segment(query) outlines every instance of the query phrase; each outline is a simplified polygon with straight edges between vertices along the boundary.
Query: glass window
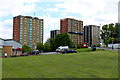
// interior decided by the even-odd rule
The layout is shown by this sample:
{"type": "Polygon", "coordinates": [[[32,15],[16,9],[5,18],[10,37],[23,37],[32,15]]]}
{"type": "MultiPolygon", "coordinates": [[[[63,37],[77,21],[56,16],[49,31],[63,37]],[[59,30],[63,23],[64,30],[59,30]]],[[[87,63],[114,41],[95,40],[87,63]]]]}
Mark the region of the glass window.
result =
{"type": "Polygon", "coordinates": [[[23,20],[22,16],[20,19],[23,20]]]}

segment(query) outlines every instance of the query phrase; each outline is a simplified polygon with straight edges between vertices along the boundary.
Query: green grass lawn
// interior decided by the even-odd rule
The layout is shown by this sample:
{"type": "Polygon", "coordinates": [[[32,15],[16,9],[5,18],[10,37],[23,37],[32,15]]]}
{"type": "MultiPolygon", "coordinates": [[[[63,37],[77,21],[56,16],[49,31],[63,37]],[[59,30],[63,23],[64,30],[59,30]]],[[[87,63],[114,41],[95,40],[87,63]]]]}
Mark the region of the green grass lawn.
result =
{"type": "Polygon", "coordinates": [[[3,69],[2,70],[2,77],[5,78],[117,78],[118,76],[118,52],[116,51],[110,51],[108,50],[100,51],[99,50],[95,52],[82,52],[75,54],[66,54],[48,55],[30,56],[26,57],[8,58],[3,58],[2,61],[3,62],[2,65],[3,69]]]}

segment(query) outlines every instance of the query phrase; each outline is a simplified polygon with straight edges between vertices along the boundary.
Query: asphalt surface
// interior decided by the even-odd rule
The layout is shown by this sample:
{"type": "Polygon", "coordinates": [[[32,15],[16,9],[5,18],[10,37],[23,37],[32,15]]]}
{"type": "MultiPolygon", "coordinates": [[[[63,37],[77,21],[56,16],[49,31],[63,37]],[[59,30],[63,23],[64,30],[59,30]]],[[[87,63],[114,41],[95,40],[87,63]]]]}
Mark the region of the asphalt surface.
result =
{"type": "Polygon", "coordinates": [[[115,49],[109,48],[97,47],[95,48],[102,49],[111,50],[116,51],[120,51],[120,49],[115,49]]]}
{"type": "Polygon", "coordinates": [[[46,53],[40,53],[40,55],[47,55],[56,54],[60,54],[56,52],[48,52],[46,53]]]}

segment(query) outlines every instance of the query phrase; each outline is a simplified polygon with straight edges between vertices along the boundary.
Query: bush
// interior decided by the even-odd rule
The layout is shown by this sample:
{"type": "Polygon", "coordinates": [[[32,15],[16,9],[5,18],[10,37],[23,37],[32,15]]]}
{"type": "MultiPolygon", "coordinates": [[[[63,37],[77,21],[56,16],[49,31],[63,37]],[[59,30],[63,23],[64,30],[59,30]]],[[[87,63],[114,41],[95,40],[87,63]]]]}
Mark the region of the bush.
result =
{"type": "Polygon", "coordinates": [[[99,44],[95,47],[100,47],[100,44],[99,44]]]}
{"type": "Polygon", "coordinates": [[[77,44],[77,49],[82,48],[83,48],[83,43],[79,42],[81,43],[77,44]]]}
{"type": "Polygon", "coordinates": [[[24,56],[24,54],[19,55],[22,56],[24,56]]]}
{"type": "Polygon", "coordinates": [[[82,49],[77,49],[78,52],[91,52],[91,49],[89,48],[80,48],[82,49]]]}
{"type": "Polygon", "coordinates": [[[13,55],[10,57],[20,57],[17,55],[13,55]]]}

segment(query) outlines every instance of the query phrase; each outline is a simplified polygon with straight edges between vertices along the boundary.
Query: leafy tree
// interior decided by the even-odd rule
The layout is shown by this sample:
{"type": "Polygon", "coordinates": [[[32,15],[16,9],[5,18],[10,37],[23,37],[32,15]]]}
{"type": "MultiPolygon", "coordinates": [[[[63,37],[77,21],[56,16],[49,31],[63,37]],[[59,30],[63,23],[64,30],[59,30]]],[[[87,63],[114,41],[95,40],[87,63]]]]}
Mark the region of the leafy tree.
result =
{"type": "Polygon", "coordinates": [[[107,38],[108,40],[109,34],[108,29],[108,25],[104,25],[102,28],[101,35],[101,39],[103,39],[104,44],[107,38]]]}
{"type": "Polygon", "coordinates": [[[23,52],[22,50],[23,54],[25,52],[31,52],[33,50],[28,46],[24,45],[22,46],[23,52]]]}
{"type": "Polygon", "coordinates": [[[63,46],[67,46],[71,47],[72,42],[69,35],[67,33],[64,33],[56,35],[55,41],[56,47],[63,46]]]}
{"type": "Polygon", "coordinates": [[[50,52],[51,49],[48,43],[45,43],[44,46],[44,50],[42,51],[46,52],[50,52]]]}
{"type": "Polygon", "coordinates": [[[119,23],[116,23],[115,26],[114,32],[115,32],[113,36],[115,37],[113,38],[119,38],[119,23]]]}
{"type": "Polygon", "coordinates": [[[83,47],[83,44],[80,42],[77,46],[77,50],[78,49],[83,47]]]}
{"type": "Polygon", "coordinates": [[[50,43],[51,51],[55,51],[57,47],[56,48],[55,39],[50,39],[50,43]]]}
{"type": "Polygon", "coordinates": [[[75,45],[72,41],[69,47],[71,48],[75,48],[75,45]]]}
{"type": "Polygon", "coordinates": [[[55,39],[51,38],[50,38],[45,42],[50,46],[51,50],[51,51],[55,51],[57,47],[56,48],[55,39]]]}
{"type": "Polygon", "coordinates": [[[119,39],[119,23],[114,24],[112,23],[108,25],[103,25],[101,32],[101,38],[105,44],[106,45],[111,44],[112,42],[112,38],[114,38],[113,43],[118,43],[120,42],[118,39],[119,39]]]}
{"type": "Polygon", "coordinates": [[[39,42],[37,45],[37,50],[42,51],[44,50],[44,48],[43,44],[39,42]]]}

